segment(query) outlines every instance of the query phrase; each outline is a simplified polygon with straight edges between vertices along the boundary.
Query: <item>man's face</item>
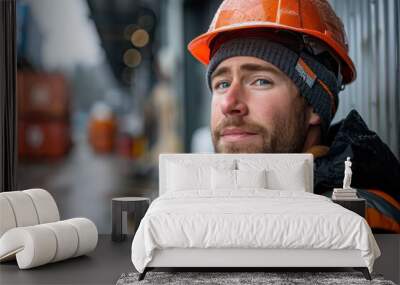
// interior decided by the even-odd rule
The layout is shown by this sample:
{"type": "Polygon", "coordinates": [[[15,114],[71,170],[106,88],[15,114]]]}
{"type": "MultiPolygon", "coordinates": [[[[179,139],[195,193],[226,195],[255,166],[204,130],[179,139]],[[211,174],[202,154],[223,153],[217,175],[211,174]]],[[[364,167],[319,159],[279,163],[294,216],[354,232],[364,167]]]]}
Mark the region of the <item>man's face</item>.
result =
{"type": "Polygon", "coordinates": [[[298,89],[287,76],[273,65],[255,57],[244,57],[240,56],[229,58],[222,62],[212,74],[212,94],[211,127],[213,144],[216,152],[221,153],[285,153],[302,152],[308,126],[306,119],[306,103],[303,97],[299,95],[298,89]]]}

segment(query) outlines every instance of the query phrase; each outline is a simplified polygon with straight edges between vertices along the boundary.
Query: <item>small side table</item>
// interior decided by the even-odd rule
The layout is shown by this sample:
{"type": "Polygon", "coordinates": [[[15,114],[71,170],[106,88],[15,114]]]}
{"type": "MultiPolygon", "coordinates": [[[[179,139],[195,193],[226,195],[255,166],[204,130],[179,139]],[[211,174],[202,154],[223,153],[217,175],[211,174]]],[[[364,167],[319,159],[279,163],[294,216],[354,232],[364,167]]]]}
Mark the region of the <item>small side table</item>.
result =
{"type": "Polygon", "coordinates": [[[365,218],[366,214],[366,201],[365,199],[357,198],[359,199],[344,200],[332,199],[333,202],[338,204],[345,208],[350,210],[358,214],[364,218],[365,218]]]}
{"type": "Polygon", "coordinates": [[[132,234],[135,234],[141,220],[144,216],[149,206],[150,202],[150,198],[140,197],[119,197],[112,199],[112,241],[121,241],[125,240],[126,236],[126,231],[123,229],[127,229],[127,218],[129,213],[134,213],[135,232],[132,234]]]}

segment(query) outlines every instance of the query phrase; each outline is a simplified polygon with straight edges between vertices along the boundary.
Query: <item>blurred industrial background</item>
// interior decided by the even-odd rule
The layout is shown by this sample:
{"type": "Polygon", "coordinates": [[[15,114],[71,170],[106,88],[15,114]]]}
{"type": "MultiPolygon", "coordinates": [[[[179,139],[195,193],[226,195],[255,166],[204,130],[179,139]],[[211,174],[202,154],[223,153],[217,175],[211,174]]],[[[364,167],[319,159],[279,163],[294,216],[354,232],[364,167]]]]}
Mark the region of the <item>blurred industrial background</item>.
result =
{"type": "MultiPolygon", "coordinates": [[[[220,2],[215,0],[113,0],[17,0],[17,37],[18,59],[17,89],[18,97],[18,189],[43,188],[51,192],[57,200],[63,219],[84,215],[93,220],[101,233],[111,233],[111,198],[121,196],[143,196],[155,198],[158,190],[157,178],[158,154],[165,152],[213,152],[208,128],[211,98],[205,82],[205,68],[188,53],[186,47],[189,41],[206,30],[220,2]]],[[[351,55],[357,67],[358,79],[341,93],[339,109],[334,121],[344,118],[351,109],[357,109],[371,129],[377,132],[399,159],[400,123],[400,50],[400,3],[396,0],[332,0],[331,4],[343,20],[347,31],[351,55]]]]}

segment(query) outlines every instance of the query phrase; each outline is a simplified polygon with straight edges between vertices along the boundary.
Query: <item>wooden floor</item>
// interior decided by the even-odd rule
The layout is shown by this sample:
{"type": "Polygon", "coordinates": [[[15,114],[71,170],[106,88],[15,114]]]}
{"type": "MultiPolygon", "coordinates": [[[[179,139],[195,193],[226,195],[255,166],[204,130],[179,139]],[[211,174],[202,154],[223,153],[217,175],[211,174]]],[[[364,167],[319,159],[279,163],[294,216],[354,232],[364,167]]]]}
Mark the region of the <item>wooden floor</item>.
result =
{"type": "Polygon", "coordinates": [[[16,261],[0,264],[0,285],[19,284],[98,284],[115,284],[122,273],[131,272],[135,270],[132,264],[130,256],[130,250],[132,238],[128,238],[123,242],[116,243],[111,241],[111,235],[100,235],[97,247],[94,251],[86,256],[83,256],[26,270],[19,270],[16,261]]]}

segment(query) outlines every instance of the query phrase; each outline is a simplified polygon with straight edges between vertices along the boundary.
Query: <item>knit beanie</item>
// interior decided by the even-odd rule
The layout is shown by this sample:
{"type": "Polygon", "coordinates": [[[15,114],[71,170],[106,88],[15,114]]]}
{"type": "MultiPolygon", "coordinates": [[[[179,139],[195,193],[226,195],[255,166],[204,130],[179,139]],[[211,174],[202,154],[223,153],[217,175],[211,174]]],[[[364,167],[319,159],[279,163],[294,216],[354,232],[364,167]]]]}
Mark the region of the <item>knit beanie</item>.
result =
{"type": "Polygon", "coordinates": [[[326,138],[329,126],[336,112],[338,104],[338,94],[340,90],[338,80],[332,71],[319,62],[309,53],[304,51],[296,52],[289,48],[279,43],[263,38],[244,38],[242,37],[229,40],[221,44],[218,49],[212,53],[207,72],[207,82],[211,90],[211,76],[219,64],[226,59],[237,56],[252,56],[268,62],[274,65],[284,73],[292,80],[299,90],[300,94],[305,97],[306,102],[313,107],[314,111],[321,117],[321,132],[323,142],[326,138]]]}

